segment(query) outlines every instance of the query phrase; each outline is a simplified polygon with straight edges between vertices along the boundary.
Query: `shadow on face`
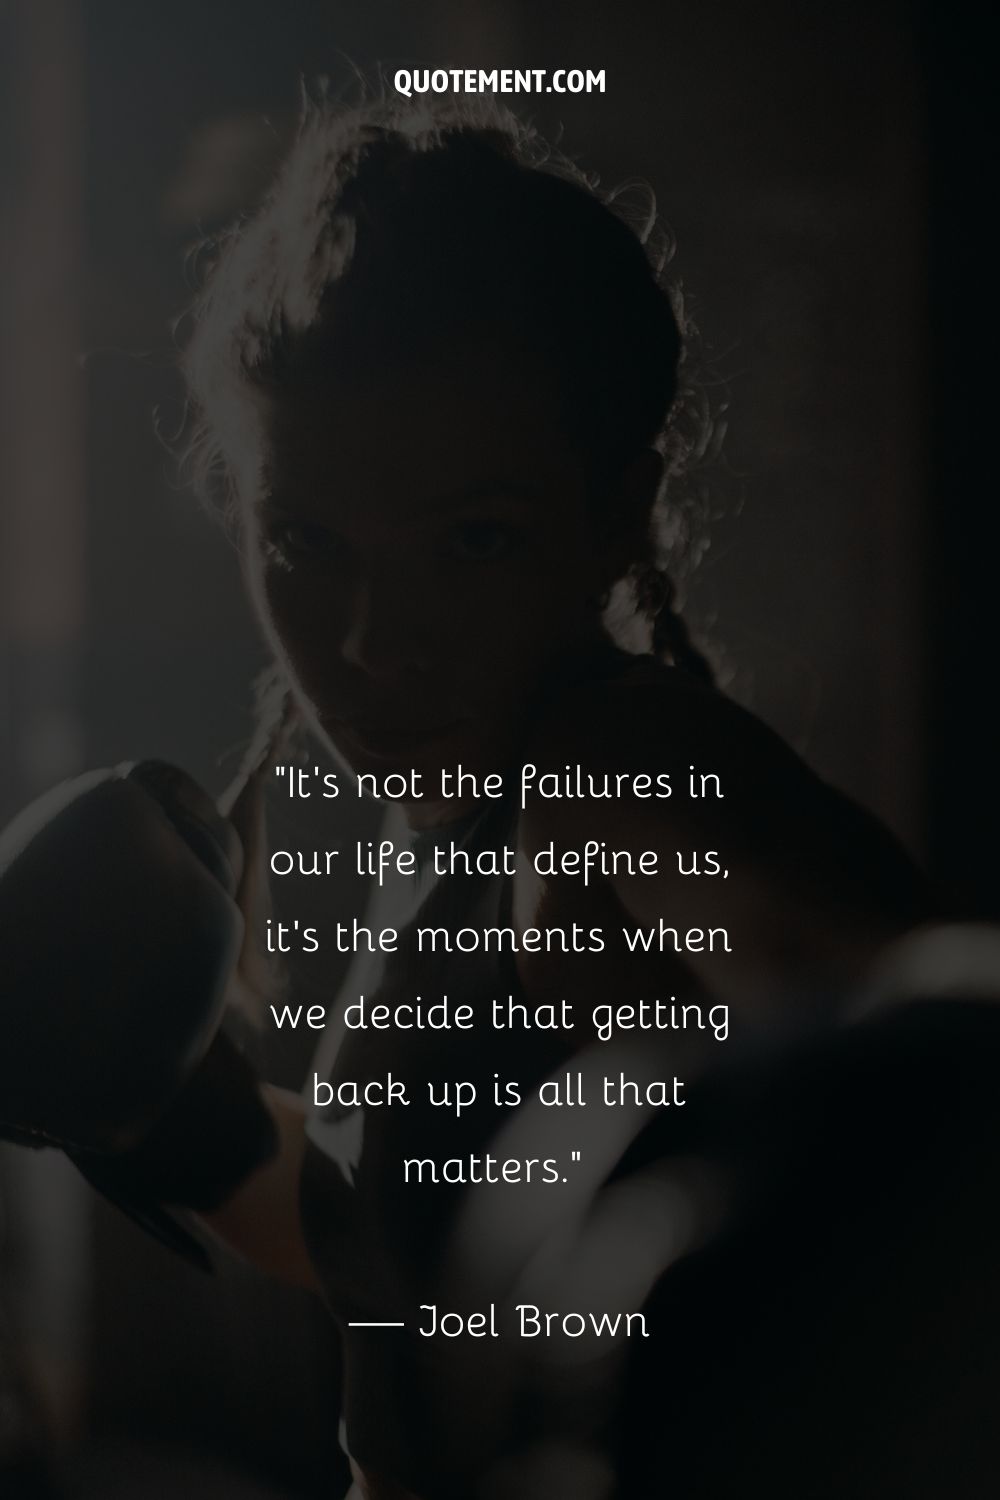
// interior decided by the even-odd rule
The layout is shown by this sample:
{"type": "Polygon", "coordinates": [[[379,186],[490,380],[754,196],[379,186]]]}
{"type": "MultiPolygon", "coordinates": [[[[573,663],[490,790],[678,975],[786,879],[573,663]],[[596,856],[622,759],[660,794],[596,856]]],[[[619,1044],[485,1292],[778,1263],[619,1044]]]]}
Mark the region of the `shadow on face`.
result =
{"type": "Polygon", "coordinates": [[[610,581],[607,535],[590,500],[585,459],[563,428],[553,381],[540,361],[479,347],[453,349],[448,357],[352,379],[339,376],[271,400],[262,408],[263,482],[259,493],[244,497],[245,558],[255,605],[310,717],[337,754],[355,773],[459,765],[482,772],[503,770],[549,673],[565,656],[601,636],[598,599],[610,581]]]}

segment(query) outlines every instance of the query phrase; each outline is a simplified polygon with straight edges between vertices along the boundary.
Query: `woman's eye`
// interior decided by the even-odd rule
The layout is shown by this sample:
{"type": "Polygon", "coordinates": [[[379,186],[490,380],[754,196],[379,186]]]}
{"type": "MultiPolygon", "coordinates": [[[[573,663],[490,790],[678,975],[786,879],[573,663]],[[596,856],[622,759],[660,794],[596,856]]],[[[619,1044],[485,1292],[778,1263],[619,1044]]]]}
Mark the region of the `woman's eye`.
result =
{"type": "Polygon", "coordinates": [[[266,526],[264,534],[266,548],[275,559],[290,566],[300,561],[314,559],[330,555],[336,547],[336,538],[330,529],[318,523],[307,522],[273,521],[266,526]]]}
{"type": "Polygon", "coordinates": [[[450,527],[446,535],[445,550],[453,557],[466,561],[488,561],[507,555],[516,549],[521,540],[521,533],[516,527],[507,523],[483,520],[463,522],[450,527]]]}

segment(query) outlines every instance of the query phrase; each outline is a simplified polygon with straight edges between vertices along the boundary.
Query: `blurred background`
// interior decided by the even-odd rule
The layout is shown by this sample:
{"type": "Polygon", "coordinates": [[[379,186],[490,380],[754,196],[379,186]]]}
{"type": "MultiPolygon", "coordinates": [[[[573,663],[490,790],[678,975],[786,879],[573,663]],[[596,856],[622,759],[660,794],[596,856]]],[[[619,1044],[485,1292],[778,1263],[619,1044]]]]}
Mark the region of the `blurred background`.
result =
{"type": "MultiPolygon", "coordinates": [[[[990,393],[985,164],[992,87],[983,17],[970,6],[843,1],[836,6],[734,0],[537,4],[524,0],[283,0],[3,0],[0,4],[0,389],[0,820],[64,775],[131,757],[169,758],[221,791],[250,729],[251,682],[264,660],[229,541],[183,486],[169,444],[183,417],[173,324],[192,296],[191,247],[260,196],[296,118],[300,77],[349,89],[353,72],[407,65],[605,69],[605,94],[511,100],[606,182],[648,180],[679,246],[673,263],[700,331],[709,393],[728,429],[721,456],[705,474],[706,518],[686,587],[687,609],[730,691],[785,734],[817,769],[884,817],[969,915],[996,915],[998,815],[990,729],[998,523],[986,461],[990,393]]],[[[209,1279],[175,1261],[95,1198],[58,1157],[0,1154],[0,1494],[49,1494],[33,1455],[44,1453],[60,1495],[319,1496],[339,1493],[336,1354],[319,1306],[231,1264],[209,1279]]],[[[297,1086],[308,1061],[295,1037],[272,1037],[265,1065],[275,1080],[297,1086]]],[[[331,896],[348,913],[361,897],[346,887],[331,896]]]]}

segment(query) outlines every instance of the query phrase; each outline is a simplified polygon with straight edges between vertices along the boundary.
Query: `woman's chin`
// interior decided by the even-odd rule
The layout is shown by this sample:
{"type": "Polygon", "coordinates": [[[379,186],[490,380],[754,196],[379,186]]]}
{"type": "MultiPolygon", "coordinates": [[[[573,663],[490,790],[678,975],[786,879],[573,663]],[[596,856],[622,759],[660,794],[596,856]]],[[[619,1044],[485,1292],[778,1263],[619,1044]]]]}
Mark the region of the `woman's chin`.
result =
{"type": "MultiPolygon", "coordinates": [[[[366,775],[382,779],[416,772],[425,778],[433,778],[433,791],[440,790],[440,772],[454,769],[463,762],[464,749],[471,746],[468,720],[457,720],[419,728],[378,726],[356,723],[348,724],[328,718],[320,722],[323,736],[337,758],[357,776],[366,775]]],[[[424,792],[432,790],[429,784],[424,792]]]]}

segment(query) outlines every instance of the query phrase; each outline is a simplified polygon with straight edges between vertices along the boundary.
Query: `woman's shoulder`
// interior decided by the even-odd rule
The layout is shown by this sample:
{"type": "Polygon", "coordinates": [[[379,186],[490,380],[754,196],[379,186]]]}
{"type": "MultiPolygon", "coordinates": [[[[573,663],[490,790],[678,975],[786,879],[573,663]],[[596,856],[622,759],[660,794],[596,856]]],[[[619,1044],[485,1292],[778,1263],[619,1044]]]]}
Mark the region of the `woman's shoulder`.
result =
{"type": "Polygon", "coordinates": [[[649,656],[620,661],[616,670],[576,681],[554,696],[536,724],[524,758],[535,767],[534,789],[549,775],[553,796],[534,795],[521,818],[530,840],[578,836],[585,822],[588,836],[648,844],[680,837],[697,837],[756,864],[780,867],[789,880],[823,869],[825,882],[843,892],[875,887],[908,912],[925,909],[930,902],[925,881],[894,836],[865,808],[822,778],[775,730],[720,690],[649,656]],[[579,773],[585,795],[596,787],[597,798],[581,801],[561,794],[559,779],[579,773]]]}
{"type": "Polygon", "coordinates": [[[527,741],[528,756],[540,764],[578,763],[596,771],[669,769],[668,763],[720,774],[720,767],[745,779],[749,774],[797,776],[809,771],[795,751],[759,717],[717,688],[653,656],[616,652],[602,663],[603,669],[577,678],[551,694],[527,741]]]}

